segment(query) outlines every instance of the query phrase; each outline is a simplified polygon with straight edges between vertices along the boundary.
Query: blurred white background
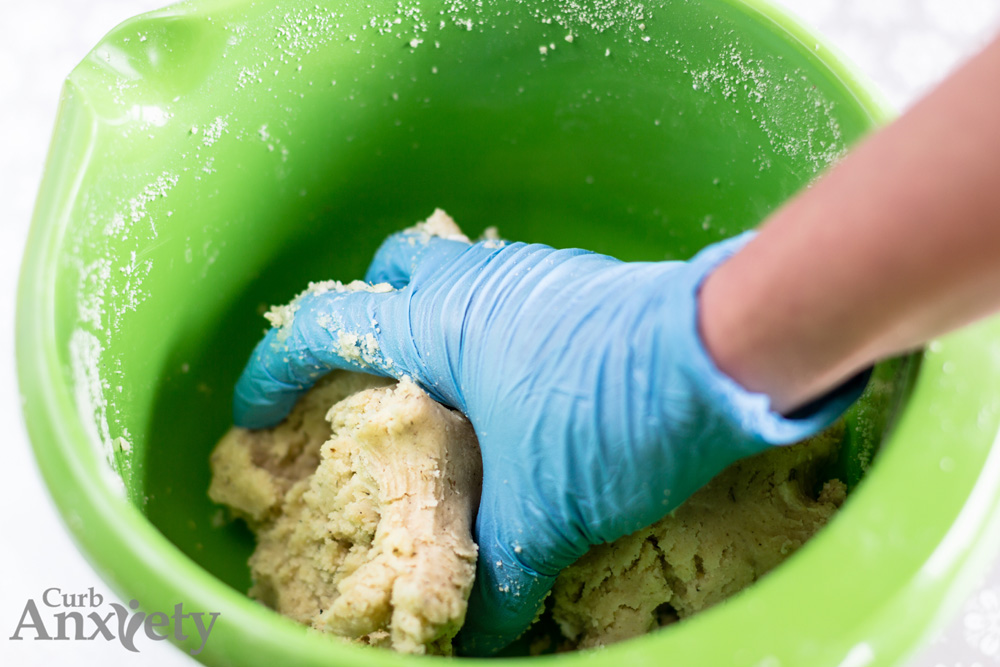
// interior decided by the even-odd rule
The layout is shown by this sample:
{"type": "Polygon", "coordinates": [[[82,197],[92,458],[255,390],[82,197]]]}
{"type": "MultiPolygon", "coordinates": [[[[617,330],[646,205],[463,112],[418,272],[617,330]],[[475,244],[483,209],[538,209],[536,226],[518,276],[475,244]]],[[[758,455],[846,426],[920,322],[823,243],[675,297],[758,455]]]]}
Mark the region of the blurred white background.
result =
{"type": "MultiPolygon", "coordinates": [[[[13,318],[17,272],[54,119],[62,78],[110,28],[132,15],[164,5],[167,0],[0,0],[0,279],[0,423],[6,424],[4,477],[0,495],[0,665],[19,666],[62,664],[108,667],[127,664],[192,665],[196,663],[166,643],[143,641],[139,655],[127,652],[116,642],[62,642],[10,641],[28,598],[38,598],[47,587],[76,592],[92,587],[107,597],[112,594],[78,553],[66,533],[37,472],[23,428],[14,369],[13,318]]],[[[992,37],[1000,26],[1000,0],[776,0],[818,29],[874,82],[893,105],[903,110],[992,37]]],[[[910,667],[983,667],[1000,664],[1000,561],[969,598],[952,622],[910,661],[910,667]]]]}

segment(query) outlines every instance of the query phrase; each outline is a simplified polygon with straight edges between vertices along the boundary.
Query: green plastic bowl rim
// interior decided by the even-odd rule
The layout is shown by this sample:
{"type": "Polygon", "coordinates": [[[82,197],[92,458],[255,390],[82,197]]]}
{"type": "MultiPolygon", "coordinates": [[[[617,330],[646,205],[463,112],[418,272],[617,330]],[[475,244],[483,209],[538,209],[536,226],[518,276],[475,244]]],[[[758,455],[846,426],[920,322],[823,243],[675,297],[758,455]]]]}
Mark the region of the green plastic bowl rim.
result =
{"type": "MultiPolygon", "coordinates": [[[[17,363],[27,425],[42,475],[78,545],[117,593],[144,598],[143,592],[162,600],[176,596],[192,607],[221,613],[231,627],[239,627],[246,644],[226,639],[221,647],[207,647],[204,656],[219,664],[229,663],[228,652],[233,656],[255,654],[262,644],[280,648],[284,661],[319,665],[330,660],[330,642],[254,603],[195,564],[153,527],[140,511],[126,501],[117,475],[108,466],[80,416],[57,351],[53,333],[55,313],[53,271],[57,251],[69,221],[65,205],[57,219],[41,220],[36,210],[21,271],[17,316],[17,363]]],[[[785,12],[763,0],[719,0],[753,10],[763,20],[806,47],[837,77],[877,124],[887,122],[894,115],[885,102],[832,47],[785,12]]],[[[996,539],[984,539],[997,522],[996,502],[1000,461],[991,453],[961,514],[963,540],[952,540],[950,559],[944,566],[951,574],[949,586],[965,565],[984,562],[985,555],[995,551],[996,539]]],[[[1000,324],[993,319],[942,340],[936,358],[922,367],[911,401],[901,417],[894,437],[900,437],[915,403],[941,399],[934,390],[946,376],[942,368],[945,363],[986,364],[987,369],[997,369],[997,361],[984,362],[986,346],[1000,338],[1000,324]]],[[[886,608],[902,614],[895,622],[913,626],[884,646],[858,651],[857,637],[844,637],[840,646],[825,646],[825,651],[861,658],[852,664],[874,664],[884,648],[899,655],[953,606],[961,593],[946,595],[938,587],[932,597],[952,599],[942,609],[908,610],[897,600],[888,600],[886,608]]],[[[640,664],[663,661],[657,647],[668,633],[658,633],[593,653],[530,659],[534,661],[599,659],[607,663],[633,660],[640,664]]],[[[406,664],[412,657],[337,644],[342,657],[358,665],[406,664]]],[[[213,2],[185,3],[130,19],[116,31],[177,13],[196,14],[211,10],[213,2]]],[[[693,628],[718,613],[732,611],[732,605],[724,605],[688,622],[693,628]]],[[[976,387],[993,397],[1000,393],[992,378],[976,387]]],[[[48,166],[58,161],[60,135],[55,136],[48,166]]],[[[75,85],[71,73],[66,90],[85,99],[87,94],[75,85]]],[[[796,639],[777,637],[775,654],[780,653],[780,645],[796,639]]],[[[993,433],[983,434],[985,446],[992,447],[993,433]]],[[[734,665],[739,663],[740,648],[733,644],[734,665]]],[[[76,194],[71,187],[64,201],[71,202],[76,194]]],[[[86,168],[86,156],[81,164],[69,165],[81,171],[86,168]]]]}

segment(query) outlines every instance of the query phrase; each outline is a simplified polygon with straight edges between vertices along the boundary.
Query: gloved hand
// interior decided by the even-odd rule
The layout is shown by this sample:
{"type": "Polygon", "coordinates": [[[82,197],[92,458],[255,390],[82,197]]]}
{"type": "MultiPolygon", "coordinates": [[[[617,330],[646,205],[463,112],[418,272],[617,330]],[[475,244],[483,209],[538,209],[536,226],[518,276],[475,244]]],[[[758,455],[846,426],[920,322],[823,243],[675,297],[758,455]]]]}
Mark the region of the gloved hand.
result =
{"type": "Polygon", "coordinates": [[[254,428],[277,424],[306,389],[331,369],[342,368],[413,379],[437,400],[465,413],[474,426],[482,451],[484,480],[474,537],[480,548],[476,582],[457,649],[464,654],[489,655],[511,642],[531,623],[558,573],[595,545],[628,534],[661,518],[730,463],[767,447],[803,439],[831,423],[859,394],[863,383],[849,383],[794,420],[771,412],[767,396],[748,393],[717,369],[700,343],[696,292],[707,274],[750,239],[748,234],[709,247],[688,262],[629,263],[577,249],[558,250],[539,244],[454,241],[411,230],[391,236],[380,248],[365,278],[369,284],[386,283],[393,286],[356,291],[318,286],[293,301],[293,323],[271,330],[257,347],[236,388],[234,414],[237,425],[254,428]]]}

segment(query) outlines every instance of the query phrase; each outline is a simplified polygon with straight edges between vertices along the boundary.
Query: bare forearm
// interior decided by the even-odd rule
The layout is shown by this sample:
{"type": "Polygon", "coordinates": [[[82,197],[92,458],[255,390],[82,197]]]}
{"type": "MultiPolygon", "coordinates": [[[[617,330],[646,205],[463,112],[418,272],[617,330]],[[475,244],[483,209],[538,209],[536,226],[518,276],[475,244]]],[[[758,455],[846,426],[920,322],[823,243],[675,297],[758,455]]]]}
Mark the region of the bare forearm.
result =
{"type": "Polygon", "coordinates": [[[771,217],[757,238],[708,278],[701,292],[701,331],[709,351],[721,369],[749,389],[767,393],[778,411],[787,411],[815,398],[876,360],[916,347],[930,338],[1000,309],[1000,44],[998,40],[894,124],[869,139],[828,174],[771,217]]]}

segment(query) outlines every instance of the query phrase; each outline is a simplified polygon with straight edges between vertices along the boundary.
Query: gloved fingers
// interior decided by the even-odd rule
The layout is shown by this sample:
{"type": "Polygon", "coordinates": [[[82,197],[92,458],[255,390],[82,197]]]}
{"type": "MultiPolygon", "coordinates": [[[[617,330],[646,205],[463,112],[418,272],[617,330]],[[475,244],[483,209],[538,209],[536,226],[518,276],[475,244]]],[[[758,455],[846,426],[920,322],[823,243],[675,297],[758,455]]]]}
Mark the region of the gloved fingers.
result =
{"type": "Polygon", "coordinates": [[[418,227],[393,234],[385,240],[378,250],[365,276],[366,281],[373,284],[386,283],[397,289],[408,284],[412,276],[419,268],[432,271],[447,264],[472,246],[464,236],[458,235],[447,238],[430,234],[418,227]]]}
{"type": "Polygon", "coordinates": [[[462,656],[490,656],[504,648],[519,637],[536,619],[559,571],[582,555],[581,550],[567,549],[562,535],[554,534],[544,519],[538,521],[537,510],[538,502],[531,499],[526,486],[517,483],[518,471],[500,472],[497,465],[488,466],[491,459],[488,452],[495,449],[487,438],[479,438],[484,452],[484,481],[475,530],[476,540],[479,550],[476,576],[463,628],[456,637],[456,651],[462,656]],[[554,549],[553,544],[559,544],[562,548],[554,549]],[[554,555],[562,551],[563,557],[554,555]]]}
{"type": "Polygon", "coordinates": [[[484,539],[480,533],[479,552],[476,576],[464,625],[455,640],[456,653],[463,656],[484,657],[493,655],[518,638],[536,619],[555,580],[553,576],[542,575],[524,567],[507,546],[499,543],[495,535],[484,539]]]}
{"type": "Polygon", "coordinates": [[[273,427],[286,416],[299,397],[331,370],[344,369],[397,377],[411,373],[406,364],[397,364],[396,360],[405,354],[399,343],[405,336],[384,336],[382,328],[406,327],[405,318],[394,313],[405,306],[405,296],[398,291],[380,292],[365,290],[349,291],[339,286],[326,292],[315,289],[297,297],[287,309],[282,321],[270,330],[256,347],[235,388],[233,410],[235,425],[249,428],[273,427]]]}

